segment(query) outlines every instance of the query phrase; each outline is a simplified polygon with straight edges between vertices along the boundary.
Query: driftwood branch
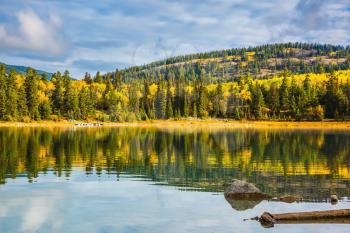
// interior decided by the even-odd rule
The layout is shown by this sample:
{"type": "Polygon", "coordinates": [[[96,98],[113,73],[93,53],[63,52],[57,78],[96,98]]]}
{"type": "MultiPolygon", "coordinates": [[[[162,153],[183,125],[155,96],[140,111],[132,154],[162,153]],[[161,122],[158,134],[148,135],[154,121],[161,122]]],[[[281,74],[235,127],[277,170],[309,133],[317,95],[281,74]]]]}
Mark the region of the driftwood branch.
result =
{"type": "Polygon", "coordinates": [[[266,212],[263,213],[259,219],[261,224],[266,227],[272,227],[276,223],[286,224],[287,223],[298,223],[300,222],[305,223],[309,222],[310,223],[324,223],[322,222],[329,223],[333,222],[342,223],[349,223],[350,215],[350,209],[341,209],[339,210],[329,210],[323,211],[303,212],[289,213],[277,214],[273,214],[266,212]]]}

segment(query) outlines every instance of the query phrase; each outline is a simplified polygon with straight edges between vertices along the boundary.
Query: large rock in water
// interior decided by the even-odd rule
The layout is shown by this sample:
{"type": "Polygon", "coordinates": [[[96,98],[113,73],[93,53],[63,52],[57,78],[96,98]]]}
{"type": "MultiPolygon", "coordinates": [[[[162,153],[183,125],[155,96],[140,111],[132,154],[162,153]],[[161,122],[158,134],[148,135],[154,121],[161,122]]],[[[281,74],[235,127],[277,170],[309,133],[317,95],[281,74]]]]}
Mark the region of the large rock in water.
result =
{"type": "Polygon", "coordinates": [[[270,198],[270,196],[264,193],[254,185],[245,181],[239,180],[234,179],[230,185],[226,189],[224,194],[226,198],[236,199],[240,200],[244,199],[249,200],[259,200],[266,199],[270,198]]]}

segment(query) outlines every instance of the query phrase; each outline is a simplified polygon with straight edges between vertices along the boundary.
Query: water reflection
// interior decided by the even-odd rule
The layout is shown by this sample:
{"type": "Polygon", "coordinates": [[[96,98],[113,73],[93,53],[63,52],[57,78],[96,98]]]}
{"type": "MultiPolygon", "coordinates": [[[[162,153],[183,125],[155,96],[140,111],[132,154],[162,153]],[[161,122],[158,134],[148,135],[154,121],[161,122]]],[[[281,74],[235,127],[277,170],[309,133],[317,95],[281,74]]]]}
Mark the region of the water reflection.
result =
{"type": "Polygon", "coordinates": [[[100,175],[104,173],[117,176],[121,174],[130,174],[186,189],[191,189],[205,191],[222,191],[224,183],[229,182],[232,178],[245,179],[256,184],[263,191],[272,195],[291,194],[297,194],[307,198],[321,201],[332,192],[336,192],[341,196],[350,196],[349,186],[350,180],[350,131],[307,131],[295,130],[291,131],[275,130],[200,130],[182,130],[178,129],[168,130],[161,130],[153,128],[121,128],[0,128],[0,183],[5,184],[7,179],[25,175],[30,183],[43,173],[53,172],[57,177],[70,177],[76,168],[84,168],[86,175],[100,175]]]}

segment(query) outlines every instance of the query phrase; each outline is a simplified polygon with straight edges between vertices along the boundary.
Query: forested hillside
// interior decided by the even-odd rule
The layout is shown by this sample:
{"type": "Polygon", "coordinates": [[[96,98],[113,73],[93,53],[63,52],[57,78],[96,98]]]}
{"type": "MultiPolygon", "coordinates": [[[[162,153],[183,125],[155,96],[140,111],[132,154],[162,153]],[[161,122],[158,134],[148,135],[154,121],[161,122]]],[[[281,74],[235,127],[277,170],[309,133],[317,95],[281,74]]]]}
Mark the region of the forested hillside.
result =
{"type": "Polygon", "coordinates": [[[255,120],[265,119],[284,120],[297,120],[348,119],[350,112],[350,87],[349,48],[327,45],[289,44],[263,46],[254,48],[230,50],[172,58],[145,66],[131,68],[102,75],[98,71],[94,77],[88,74],[81,80],[73,80],[68,71],[55,73],[50,81],[29,67],[24,75],[12,71],[7,74],[5,66],[0,64],[0,119],[10,121],[27,121],[44,119],[57,121],[62,119],[73,120],[128,121],[155,119],[208,118],[248,119],[255,120]],[[278,65],[270,66],[270,59],[276,60],[278,65]],[[224,73],[219,71],[225,66],[230,67],[224,73]]]}
{"type": "Polygon", "coordinates": [[[268,78],[281,73],[287,68],[292,74],[315,73],[329,72],[333,70],[341,70],[350,69],[350,47],[317,44],[295,43],[289,43],[285,44],[276,44],[237,49],[233,49],[203,53],[174,57],[151,63],[147,65],[131,67],[120,72],[124,81],[129,81],[135,78],[143,78],[148,75],[152,80],[156,80],[160,74],[164,76],[170,72],[179,77],[180,70],[184,72],[184,78],[188,80],[195,80],[200,74],[201,69],[205,70],[209,82],[217,82],[238,81],[241,76],[250,75],[255,78],[268,78]]]}

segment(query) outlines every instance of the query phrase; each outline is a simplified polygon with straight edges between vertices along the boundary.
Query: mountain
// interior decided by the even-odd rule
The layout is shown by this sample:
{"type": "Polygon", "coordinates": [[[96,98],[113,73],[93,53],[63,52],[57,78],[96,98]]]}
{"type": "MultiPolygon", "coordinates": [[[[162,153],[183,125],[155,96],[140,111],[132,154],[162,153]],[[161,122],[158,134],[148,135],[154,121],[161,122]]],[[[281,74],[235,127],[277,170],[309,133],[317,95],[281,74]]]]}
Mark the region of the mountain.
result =
{"type": "Polygon", "coordinates": [[[145,65],[135,66],[118,71],[124,81],[130,81],[136,78],[143,78],[148,77],[152,80],[158,80],[160,76],[166,76],[171,75],[175,77],[180,77],[180,73],[187,80],[192,80],[200,75],[204,71],[211,81],[237,81],[243,76],[249,75],[254,78],[265,79],[281,73],[286,69],[293,74],[314,73],[327,72],[333,70],[345,70],[350,68],[350,46],[345,46],[325,44],[319,44],[301,43],[297,42],[292,43],[268,44],[254,47],[238,48],[179,56],[168,58],[145,65]]]}
{"type": "MultiPolygon", "coordinates": [[[[26,71],[28,67],[26,66],[10,65],[4,63],[0,63],[1,64],[5,65],[6,69],[6,72],[9,73],[11,69],[13,69],[18,73],[25,74],[26,71]]],[[[49,72],[36,69],[35,69],[38,74],[42,75],[46,75],[49,80],[50,80],[53,74],[49,72]]]]}

